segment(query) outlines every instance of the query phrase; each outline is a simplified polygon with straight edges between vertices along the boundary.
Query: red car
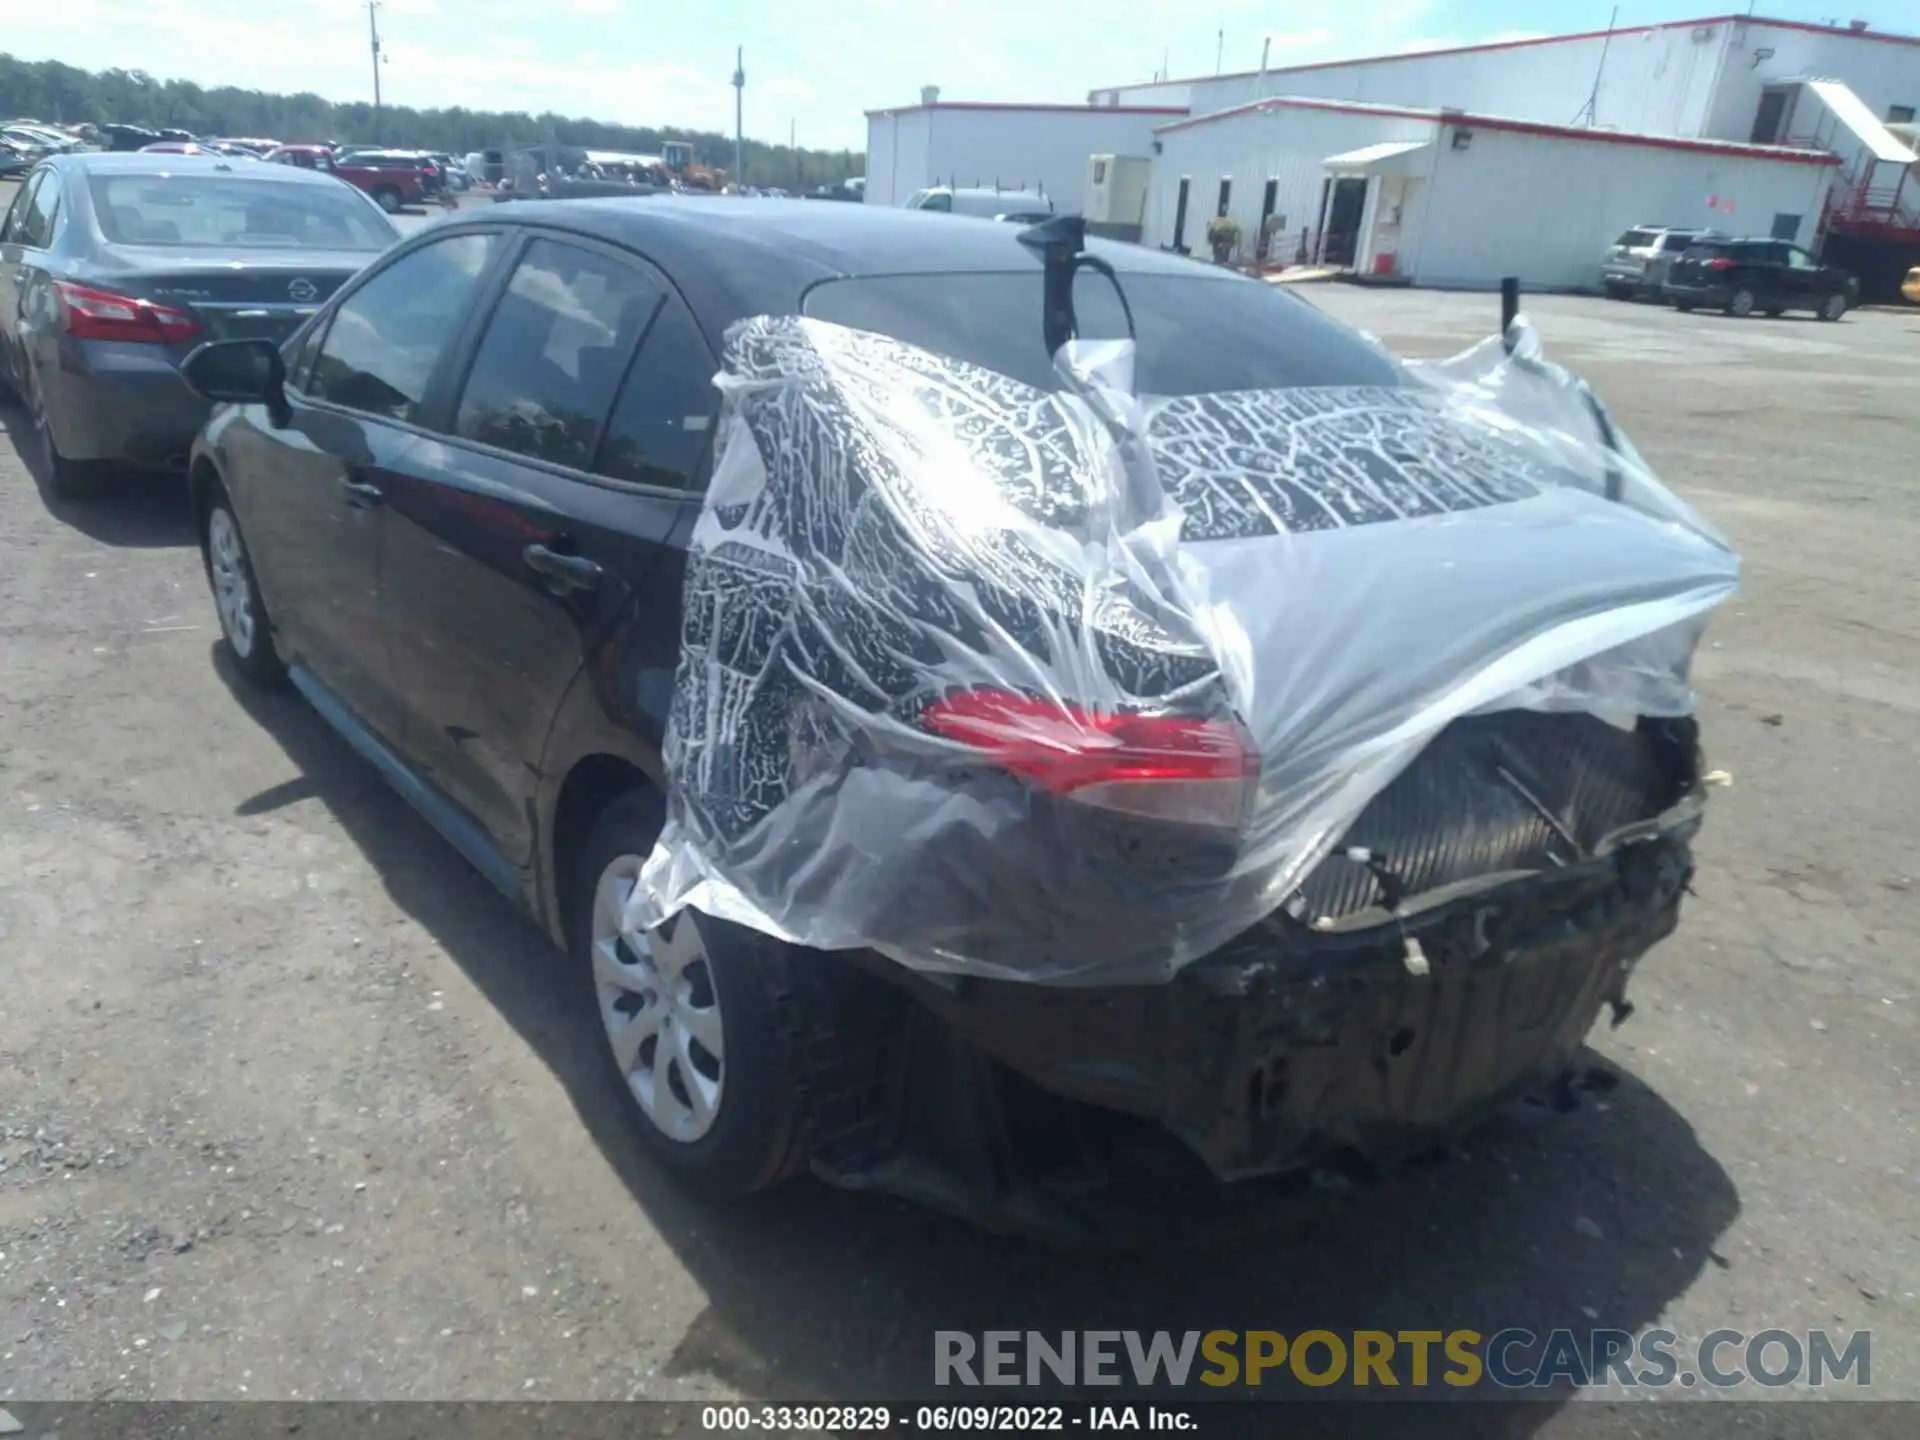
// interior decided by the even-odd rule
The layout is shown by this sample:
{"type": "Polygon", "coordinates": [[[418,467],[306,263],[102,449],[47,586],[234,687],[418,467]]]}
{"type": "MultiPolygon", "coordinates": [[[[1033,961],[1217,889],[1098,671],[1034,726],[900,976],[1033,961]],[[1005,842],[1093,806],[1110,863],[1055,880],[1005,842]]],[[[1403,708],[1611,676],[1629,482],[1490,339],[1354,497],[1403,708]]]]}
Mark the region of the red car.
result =
{"type": "Polygon", "coordinates": [[[328,172],[365,191],[388,213],[396,212],[405,205],[423,203],[426,198],[426,177],[417,161],[374,154],[363,154],[348,160],[337,160],[326,146],[315,144],[289,144],[278,147],[263,157],[268,161],[328,172]]]}

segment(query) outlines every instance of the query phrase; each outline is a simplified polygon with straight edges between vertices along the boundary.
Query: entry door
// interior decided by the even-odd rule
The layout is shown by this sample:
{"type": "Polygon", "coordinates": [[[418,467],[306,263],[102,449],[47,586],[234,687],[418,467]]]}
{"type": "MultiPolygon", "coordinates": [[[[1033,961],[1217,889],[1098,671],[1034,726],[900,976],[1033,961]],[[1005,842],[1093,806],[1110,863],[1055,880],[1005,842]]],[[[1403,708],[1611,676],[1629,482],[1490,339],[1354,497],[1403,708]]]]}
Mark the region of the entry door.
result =
{"type": "Polygon", "coordinates": [[[1184,231],[1187,215],[1190,190],[1190,178],[1182,177],[1179,181],[1173,232],[1172,245],[1174,250],[1184,252],[1184,231]]]}
{"type": "MultiPolygon", "coordinates": [[[[533,853],[531,806],[550,723],[586,656],[631,599],[636,578],[663,565],[668,541],[693,508],[717,398],[710,381],[717,366],[678,295],[639,258],[583,241],[541,237],[528,242],[474,344],[470,367],[429,442],[392,493],[383,564],[382,617],[407,718],[407,750],[431,781],[482,825],[512,862],[526,864],[533,853]]],[[[655,619],[677,636],[677,616],[655,619]]]]}
{"type": "Polygon", "coordinates": [[[1369,181],[1364,177],[1342,177],[1334,180],[1329,204],[1323,263],[1333,266],[1350,266],[1354,263],[1369,181]]]}
{"type": "Polygon", "coordinates": [[[1763,89],[1750,139],[1753,143],[1774,144],[1783,139],[1790,119],[1790,105],[1797,87],[1777,86],[1763,89]]]}

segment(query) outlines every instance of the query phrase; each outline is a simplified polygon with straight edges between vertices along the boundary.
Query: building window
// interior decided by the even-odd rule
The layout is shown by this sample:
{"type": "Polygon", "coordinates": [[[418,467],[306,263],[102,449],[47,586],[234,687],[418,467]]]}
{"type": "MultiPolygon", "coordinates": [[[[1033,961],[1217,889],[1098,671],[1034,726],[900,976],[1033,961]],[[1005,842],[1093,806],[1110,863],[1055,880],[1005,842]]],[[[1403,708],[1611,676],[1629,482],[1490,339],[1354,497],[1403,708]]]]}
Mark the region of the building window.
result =
{"type": "Polygon", "coordinates": [[[1228,214],[1230,204],[1232,181],[1229,177],[1221,180],[1219,187],[1216,212],[1216,216],[1223,217],[1228,214]]]}
{"type": "Polygon", "coordinates": [[[1776,213],[1773,219],[1770,235],[1775,240],[1791,242],[1797,238],[1802,219],[1800,214],[1776,213]]]}
{"type": "Polygon", "coordinates": [[[1095,159],[1093,167],[1093,183],[1098,184],[1104,183],[1106,178],[1107,162],[1103,159],[1095,159]]]}
{"type": "Polygon", "coordinates": [[[1911,105],[1889,105],[1886,119],[1888,123],[1911,123],[1915,121],[1916,109],[1911,105]]]}

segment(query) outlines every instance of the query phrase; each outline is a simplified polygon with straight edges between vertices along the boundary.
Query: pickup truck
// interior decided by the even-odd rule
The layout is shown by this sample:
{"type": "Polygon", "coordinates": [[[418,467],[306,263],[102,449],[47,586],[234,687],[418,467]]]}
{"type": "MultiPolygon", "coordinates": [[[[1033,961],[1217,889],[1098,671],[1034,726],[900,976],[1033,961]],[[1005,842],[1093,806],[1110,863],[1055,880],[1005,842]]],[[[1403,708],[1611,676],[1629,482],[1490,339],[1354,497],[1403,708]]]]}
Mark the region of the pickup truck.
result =
{"type": "Polygon", "coordinates": [[[267,161],[327,172],[365,191],[388,213],[396,212],[405,205],[425,203],[426,197],[425,175],[419,162],[410,157],[362,154],[351,159],[337,159],[326,146],[315,144],[280,145],[264,157],[267,161]]]}

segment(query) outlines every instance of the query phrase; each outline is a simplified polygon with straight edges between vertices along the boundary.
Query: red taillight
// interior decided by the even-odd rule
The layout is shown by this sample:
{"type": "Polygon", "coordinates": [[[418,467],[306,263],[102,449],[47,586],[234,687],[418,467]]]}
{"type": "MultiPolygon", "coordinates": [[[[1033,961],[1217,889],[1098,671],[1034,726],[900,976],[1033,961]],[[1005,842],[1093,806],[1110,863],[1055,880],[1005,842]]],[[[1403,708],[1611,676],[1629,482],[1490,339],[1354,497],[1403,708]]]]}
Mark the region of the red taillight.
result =
{"type": "Polygon", "coordinates": [[[1090,805],[1152,819],[1229,828],[1242,824],[1259,775],[1260,758],[1244,728],[1236,722],[1174,716],[1094,712],[1073,705],[995,690],[973,690],[946,697],[923,713],[921,724],[934,733],[981,751],[991,764],[1026,778],[1044,790],[1090,805]]]}
{"type": "Polygon", "coordinates": [[[1716,271],[1728,271],[1736,268],[1736,261],[1726,257],[1715,257],[1705,262],[1708,269],[1716,271]]]}
{"type": "Polygon", "coordinates": [[[140,343],[174,344],[184,342],[199,333],[199,324],[190,314],[140,298],[130,297],[69,282],[57,282],[53,284],[60,301],[64,329],[75,338],[140,343]]]}

